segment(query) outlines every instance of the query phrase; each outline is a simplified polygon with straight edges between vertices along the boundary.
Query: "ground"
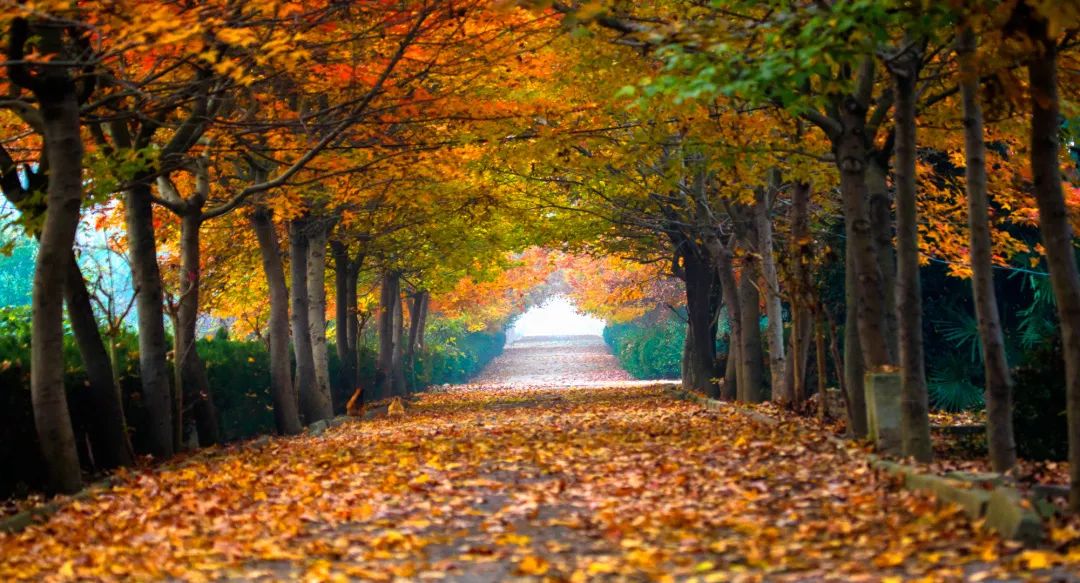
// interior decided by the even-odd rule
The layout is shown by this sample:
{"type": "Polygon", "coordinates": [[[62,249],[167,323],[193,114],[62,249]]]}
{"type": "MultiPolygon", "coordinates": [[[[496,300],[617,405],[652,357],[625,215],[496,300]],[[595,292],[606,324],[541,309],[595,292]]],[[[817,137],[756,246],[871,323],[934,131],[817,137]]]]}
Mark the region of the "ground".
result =
{"type": "Polygon", "coordinates": [[[14,535],[0,535],[0,579],[332,579],[492,581],[509,579],[604,580],[898,580],[1023,579],[1026,569],[1048,567],[1062,557],[1042,551],[1024,551],[976,528],[955,508],[939,508],[931,499],[903,491],[869,469],[863,454],[800,422],[767,425],[735,405],[715,412],[671,397],[664,387],[630,382],[598,339],[545,339],[512,347],[481,376],[479,384],[431,390],[415,399],[403,419],[349,420],[320,435],[258,440],[200,454],[173,466],[118,475],[115,485],[68,505],[46,522],[14,535]]]}

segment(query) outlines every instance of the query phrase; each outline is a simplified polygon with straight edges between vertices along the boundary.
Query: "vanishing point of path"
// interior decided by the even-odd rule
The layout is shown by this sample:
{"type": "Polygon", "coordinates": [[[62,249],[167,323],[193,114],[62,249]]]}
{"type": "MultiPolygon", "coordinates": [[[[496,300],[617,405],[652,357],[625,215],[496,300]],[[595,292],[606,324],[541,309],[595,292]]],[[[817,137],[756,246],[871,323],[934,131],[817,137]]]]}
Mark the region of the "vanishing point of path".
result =
{"type": "Polygon", "coordinates": [[[661,387],[630,384],[598,339],[546,339],[524,342],[493,363],[477,384],[436,390],[421,395],[402,419],[349,420],[320,435],[265,439],[200,454],[156,470],[121,474],[110,487],[68,505],[48,521],[15,535],[0,535],[0,579],[117,580],[435,580],[468,581],[531,580],[898,580],[921,576],[933,581],[979,577],[1001,578],[1024,563],[1015,549],[990,536],[976,533],[958,511],[937,508],[929,499],[903,492],[874,475],[858,452],[847,450],[797,421],[767,426],[734,406],[713,412],[673,398],[661,387]]]}

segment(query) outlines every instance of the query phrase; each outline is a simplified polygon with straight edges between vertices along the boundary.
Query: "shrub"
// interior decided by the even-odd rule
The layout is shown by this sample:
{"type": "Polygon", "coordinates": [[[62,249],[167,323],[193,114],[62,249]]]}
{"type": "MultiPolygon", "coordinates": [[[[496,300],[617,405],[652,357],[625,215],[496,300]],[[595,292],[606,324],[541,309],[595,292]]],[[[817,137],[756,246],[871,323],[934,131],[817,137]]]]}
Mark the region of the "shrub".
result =
{"type": "Polygon", "coordinates": [[[1014,428],[1019,456],[1028,459],[1043,459],[1064,460],[1067,455],[1067,426],[1064,369],[1064,359],[1060,339],[1054,337],[1038,348],[1026,352],[1022,364],[1014,369],[1014,428]]]}
{"type": "Polygon", "coordinates": [[[639,379],[667,379],[680,377],[683,346],[685,337],[685,324],[675,317],[651,315],[627,323],[609,324],[604,331],[604,338],[621,364],[630,374],[639,379]]]}

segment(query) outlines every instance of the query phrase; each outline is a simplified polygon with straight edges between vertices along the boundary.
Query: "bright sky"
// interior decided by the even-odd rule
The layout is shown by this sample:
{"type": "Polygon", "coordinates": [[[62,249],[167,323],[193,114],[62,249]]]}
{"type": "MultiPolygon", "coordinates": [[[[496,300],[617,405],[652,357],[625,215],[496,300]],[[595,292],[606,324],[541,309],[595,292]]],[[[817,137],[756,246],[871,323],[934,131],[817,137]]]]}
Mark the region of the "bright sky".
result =
{"type": "Polygon", "coordinates": [[[579,335],[601,335],[605,325],[602,320],[580,313],[566,296],[556,296],[539,306],[534,306],[516,320],[510,335],[513,338],[524,336],[579,335]]]}

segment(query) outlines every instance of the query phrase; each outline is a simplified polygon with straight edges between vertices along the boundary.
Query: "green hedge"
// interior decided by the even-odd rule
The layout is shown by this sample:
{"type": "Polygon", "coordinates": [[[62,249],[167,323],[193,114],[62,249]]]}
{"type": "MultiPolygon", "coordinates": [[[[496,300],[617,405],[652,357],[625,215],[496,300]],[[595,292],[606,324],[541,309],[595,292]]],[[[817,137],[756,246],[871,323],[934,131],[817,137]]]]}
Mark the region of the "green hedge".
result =
{"type": "Polygon", "coordinates": [[[685,323],[676,318],[668,316],[652,315],[626,323],[607,324],[602,335],[625,370],[638,379],[675,379],[681,377],[681,358],[686,331],[685,323]]]}

